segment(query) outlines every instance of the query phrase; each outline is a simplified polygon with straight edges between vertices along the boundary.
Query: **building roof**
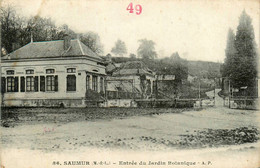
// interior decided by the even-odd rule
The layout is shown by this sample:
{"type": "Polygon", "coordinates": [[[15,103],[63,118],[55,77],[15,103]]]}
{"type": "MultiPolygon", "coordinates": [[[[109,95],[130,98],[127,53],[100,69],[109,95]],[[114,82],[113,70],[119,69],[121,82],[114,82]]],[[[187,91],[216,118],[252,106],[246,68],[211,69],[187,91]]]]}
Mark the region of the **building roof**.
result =
{"type": "Polygon", "coordinates": [[[64,50],[64,40],[51,41],[33,42],[30,43],[16,50],[2,58],[3,59],[22,59],[43,58],[61,57],[72,56],[86,56],[97,59],[102,60],[102,58],[100,57],[85,45],[79,40],[77,39],[72,39],[70,45],[71,47],[68,48],[68,50],[64,50]]]}
{"type": "Polygon", "coordinates": [[[153,71],[148,68],[142,61],[130,61],[128,62],[127,62],[121,65],[121,67],[113,73],[113,76],[132,75],[139,75],[143,74],[150,75],[154,76],[153,71]]]}

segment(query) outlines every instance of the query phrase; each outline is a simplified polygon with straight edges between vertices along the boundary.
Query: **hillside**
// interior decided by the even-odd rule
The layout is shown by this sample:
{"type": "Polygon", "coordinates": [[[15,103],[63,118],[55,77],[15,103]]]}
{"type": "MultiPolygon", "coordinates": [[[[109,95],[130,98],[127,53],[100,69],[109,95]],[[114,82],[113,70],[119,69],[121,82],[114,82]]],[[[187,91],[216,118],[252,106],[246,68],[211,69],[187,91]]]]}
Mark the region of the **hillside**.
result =
{"type": "Polygon", "coordinates": [[[220,69],[221,63],[210,62],[204,61],[188,61],[188,71],[189,75],[194,76],[200,76],[206,78],[210,78],[219,77],[221,76],[220,71],[220,69]]]}
{"type": "MultiPolygon", "coordinates": [[[[192,76],[199,76],[205,78],[211,78],[220,77],[220,69],[221,63],[212,62],[204,61],[191,61],[187,60],[188,74],[192,76]]],[[[146,62],[145,63],[150,69],[156,72],[160,73],[160,71],[161,67],[166,66],[164,61],[161,61],[165,59],[157,59],[157,60],[146,62]]],[[[112,61],[116,63],[122,63],[124,62],[136,60],[136,59],[125,57],[112,57],[112,61]]]]}

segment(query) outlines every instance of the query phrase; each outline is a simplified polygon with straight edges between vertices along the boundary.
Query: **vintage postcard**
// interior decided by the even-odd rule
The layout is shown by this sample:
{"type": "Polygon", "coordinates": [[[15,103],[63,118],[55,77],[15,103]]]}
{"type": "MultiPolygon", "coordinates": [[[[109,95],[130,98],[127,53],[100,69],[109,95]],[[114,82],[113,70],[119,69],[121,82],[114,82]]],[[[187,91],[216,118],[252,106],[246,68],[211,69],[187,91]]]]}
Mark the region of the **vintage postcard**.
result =
{"type": "Polygon", "coordinates": [[[116,168],[134,167],[139,168],[181,168],[185,167],[198,168],[260,168],[260,147],[259,78],[259,40],[260,2],[256,0],[51,0],[0,0],[1,46],[0,147],[0,162],[1,168],[116,168]]]}

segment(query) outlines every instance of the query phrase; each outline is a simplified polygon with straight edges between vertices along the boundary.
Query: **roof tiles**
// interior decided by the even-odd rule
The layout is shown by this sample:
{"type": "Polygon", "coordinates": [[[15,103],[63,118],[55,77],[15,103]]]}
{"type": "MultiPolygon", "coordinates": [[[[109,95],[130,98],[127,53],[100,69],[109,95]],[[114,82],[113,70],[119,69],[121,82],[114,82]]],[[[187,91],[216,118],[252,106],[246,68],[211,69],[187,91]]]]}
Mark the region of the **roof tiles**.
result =
{"type": "Polygon", "coordinates": [[[68,50],[64,50],[64,40],[50,41],[36,42],[32,42],[7,55],[8,56],[2,59],[4,59],[8,57],[10,57],[10,59],[23,59],[44,58],[58,57],[65,56],[86,56],[98,59],[103,59],[100,57],[85,45],[80,41],[78,39],[74,39],[72,40],[71,41],[71,46],[68,50]]]}

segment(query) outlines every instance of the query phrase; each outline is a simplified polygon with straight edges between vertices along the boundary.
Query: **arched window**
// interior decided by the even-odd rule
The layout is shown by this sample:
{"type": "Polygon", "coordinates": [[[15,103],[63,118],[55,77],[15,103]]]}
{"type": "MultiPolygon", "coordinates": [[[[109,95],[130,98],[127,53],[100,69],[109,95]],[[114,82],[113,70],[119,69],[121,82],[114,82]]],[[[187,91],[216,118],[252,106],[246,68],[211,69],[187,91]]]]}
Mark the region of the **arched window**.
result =
{"type": "Polygon", "coordinates": [[[46,74],[52,74],[56,71],[54,69],[46,69],[46,74]]]}
{"type": "Polygon", "coordinates": [[[34,70],[26,70],[26,74],[34,74],[34,70]]]}
{"type": "Polygon", "coordinates": [[[6,71],[7,75],[14,75],[14,70],[8,70],[6,71]]]}
{"type": "Polygon", "coordinates": [[[67,68],[67,73],[76,73],[76,68],[67,68]]]}

